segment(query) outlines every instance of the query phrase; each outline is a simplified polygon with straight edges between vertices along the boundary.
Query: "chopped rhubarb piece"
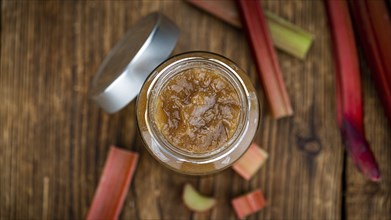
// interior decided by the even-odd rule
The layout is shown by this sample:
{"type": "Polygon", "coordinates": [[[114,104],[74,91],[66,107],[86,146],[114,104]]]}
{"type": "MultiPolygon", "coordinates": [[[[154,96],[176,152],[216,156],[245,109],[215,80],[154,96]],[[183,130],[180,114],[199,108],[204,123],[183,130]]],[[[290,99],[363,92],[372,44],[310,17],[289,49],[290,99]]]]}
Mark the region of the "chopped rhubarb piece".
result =
{"type": "Polygon", "coordinates": [[[293,112],[288,94],[287,93],[278,62],[277,56],[272,44],[272,40],[269,31],[262,8],[259,1],[238,0],[237,2],[241,13],[243,24],[247,33],[249,41],[254,56],[254,60],[269,104],[269,108],[273,118],[277,119],[283,117],[289,116],[293,114],[293,112]]]}
{"type": "Polygon", "coordinates": [[[334,54],[336,77],[337,113],[337,120],[341,133],[344,144],[348,152],[359,171],[360,171],[372,181],[380,181],[380,172],[376,161],[368,143],[365,137],[363,119],[362,95],[360,73],[357,50],[355,45],[355,41],[347,3],[347,1],[326,0],[326,6],[330,23],[334,50],[334,54]]]}
{"type": "Polygon", "coordinates": [[[265,207],[265,200],[261,190],[259,189],[244,195],[236,198],[231,201],[233,207],[238,217],[238,218],[242,219],[247,216],[254,213],[258,212],[260,210],[265,207]]]}
{"type": "Polygon", "coordinates": [[[208,197],[202,195],[193,188],[191,184],[187,184],[184,186],[183,193],[183,200],[186,206],[191,210],[197,212],[203,212],[207,211],[215,206],[216,202],[216,199],[208,197]]]}
{"type": "Polygon", "coordinates": [[[253,143],[241,158],[236,162],[234,164],[232,167],[236,172],[246,180],[250,180],[265,162],[268,156],[268,154],[255,143],[253,143]]]}
{"type": "Polygon", "coordinates": [[[118,219],[121,210],[130,184],[137,165],[138,157],[138,153],[130,152],[111,146],[108,157],[107,157],[101,178],[89,211],[86,219],[89,220],[106,219],[104,220],[118,219]]]}

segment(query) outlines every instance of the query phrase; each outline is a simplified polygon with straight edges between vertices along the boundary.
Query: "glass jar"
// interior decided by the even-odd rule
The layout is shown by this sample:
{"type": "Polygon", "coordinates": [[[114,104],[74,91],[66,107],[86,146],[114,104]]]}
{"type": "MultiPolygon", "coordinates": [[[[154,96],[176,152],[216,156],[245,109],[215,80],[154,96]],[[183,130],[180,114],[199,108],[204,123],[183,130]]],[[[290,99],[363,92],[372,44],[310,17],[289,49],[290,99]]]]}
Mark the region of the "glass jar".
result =
{"type": "Polygon", "coordinates": [[[214,173],[222,170],[228,167],[236,161],[248,148],[252,142],[258,126],[260,111],[256,92],[251,82],[245,73],[230,60],[220,55],[208,52],[189,52],[174,56],[160,64],[149,76],[141,89],[137,102],[137,118],[139,130],[146,147],[153,157],[165,166],[177,172],[192,175],[202,175],[214,173]],[[203,68],[214,72],[226,80],[235,90],[239,98],[240,106],[240,111],[238,123],[234,134],[224,144],[209,152],[196,153],[183,150],[171,144],[158,128],[155,116],[156,110],[156,103],[162,89],[166,83],[179,73],[192,68],[203,68]]]}

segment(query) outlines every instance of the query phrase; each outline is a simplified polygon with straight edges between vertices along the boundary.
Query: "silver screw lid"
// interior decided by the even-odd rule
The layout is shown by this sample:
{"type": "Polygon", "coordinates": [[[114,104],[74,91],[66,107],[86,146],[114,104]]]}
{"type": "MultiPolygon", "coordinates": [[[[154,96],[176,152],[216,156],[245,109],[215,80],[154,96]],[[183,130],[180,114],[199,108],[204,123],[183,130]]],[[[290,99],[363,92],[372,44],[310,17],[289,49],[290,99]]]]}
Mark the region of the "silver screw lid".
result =
{"type": "Polygon", "coordinates": [[[161,13],[156,12],[146,16],[137,22],[125,35],[107,55],[100,67],[92,82],[92,87],[90,91],[90,97],[108,113],[113,113],[118,111],[124,107],[137,96],[144,82],[151,72],[170,55],[176,44],[179,34],[179,30],[177,26],[161,13]]]}

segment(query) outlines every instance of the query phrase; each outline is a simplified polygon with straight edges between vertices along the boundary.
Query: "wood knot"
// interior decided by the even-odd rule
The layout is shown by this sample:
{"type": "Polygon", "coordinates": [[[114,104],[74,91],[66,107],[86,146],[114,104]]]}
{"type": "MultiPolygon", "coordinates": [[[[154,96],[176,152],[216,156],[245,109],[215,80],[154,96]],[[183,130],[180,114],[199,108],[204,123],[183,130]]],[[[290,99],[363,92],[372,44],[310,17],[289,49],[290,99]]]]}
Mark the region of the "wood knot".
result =
{"type": "Polygon", "coordinates": [[[317,156],[321,150],[322,148],[322,146],[318,137],[303,137],[297,136],[297,145],[300,150],[306,152],[308,155],[313,156],[317,156]]]}

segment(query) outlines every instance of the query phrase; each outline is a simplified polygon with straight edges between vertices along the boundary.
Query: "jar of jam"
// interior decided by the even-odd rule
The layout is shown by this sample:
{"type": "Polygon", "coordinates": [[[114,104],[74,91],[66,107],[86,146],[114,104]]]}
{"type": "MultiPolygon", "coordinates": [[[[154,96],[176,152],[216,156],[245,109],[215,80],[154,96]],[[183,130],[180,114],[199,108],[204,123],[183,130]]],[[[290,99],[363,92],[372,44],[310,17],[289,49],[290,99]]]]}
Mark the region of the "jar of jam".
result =
{"type": "Polygon", "coordinates": [[[169,168],[181,173],[198,175],[214,173],[228,167],[242,155],[250,145],[257,130],[259,118],[259,108],[256,92],[246,74],[230,60],[222,56],[208,52],[189,52],[174,56],[158,66],[147,79],[140,92],[137,103],[137,117],[139,130],[147,148],[156,159],[169,168]]]}
{"type": "Polygon", "coordinates": [[[252,142],[258,126],[259,116],[259,109],[256,91],[245,73],[232,61],[220,55],[209,52],[187,52],[166,59],[174,48],[179,34],[178,28],[167,18],[159,13],[152,13],[138,22],[112,50],[102,64],[94,78],[91,92],[91,96],[106,112],[111,113],[117,112],[129,103],[138,95],[137,104],[137,120],[139,131],[147,149],[160,163],[169,168],[180,173],[192,175],[201,175],[214,173],[228,167],[243,155],[252,142]]]}

